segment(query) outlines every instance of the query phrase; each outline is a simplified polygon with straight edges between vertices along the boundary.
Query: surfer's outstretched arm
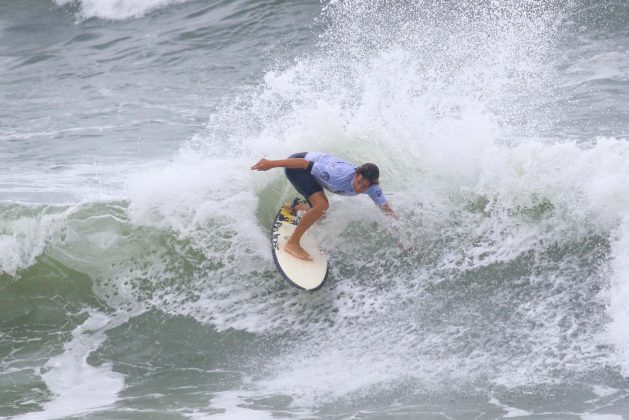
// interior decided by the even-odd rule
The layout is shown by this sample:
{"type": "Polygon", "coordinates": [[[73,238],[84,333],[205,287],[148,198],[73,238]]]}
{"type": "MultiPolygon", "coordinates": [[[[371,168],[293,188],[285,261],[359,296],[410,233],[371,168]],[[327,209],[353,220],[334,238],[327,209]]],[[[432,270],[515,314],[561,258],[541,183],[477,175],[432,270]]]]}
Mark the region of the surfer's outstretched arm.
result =
{"type": "Polygon", "coordinates": [[[301,158],[293,158],[278,160],[268,160],[263,158],[251,167],[251,170],[266,171],[270,169],[279,167],[297,169],[306,169],[310,163],[308,160],[301,158]]]}

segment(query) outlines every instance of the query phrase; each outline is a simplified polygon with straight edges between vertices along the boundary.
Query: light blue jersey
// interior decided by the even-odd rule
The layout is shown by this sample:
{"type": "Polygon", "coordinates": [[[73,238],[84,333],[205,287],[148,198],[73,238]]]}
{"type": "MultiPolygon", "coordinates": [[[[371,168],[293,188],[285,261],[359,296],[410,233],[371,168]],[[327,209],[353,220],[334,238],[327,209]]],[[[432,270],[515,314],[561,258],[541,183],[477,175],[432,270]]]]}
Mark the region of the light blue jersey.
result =
{"type": "MultiPolygon", "coordinates": [[[[348,196],[354,196],[358,194],[353,188],[353,184],[356,174],[356,168],[351,164],[339,158],[326,154],[318,152],[308,152],[305,157],[306,160],[313,162],[311,173],[319,184],[327,190],[336,194],[348,196]]],[[[378,184],[370,186],[366,192],[376,205],[381,206],[386,204],[387,200],[378,184]]]]}

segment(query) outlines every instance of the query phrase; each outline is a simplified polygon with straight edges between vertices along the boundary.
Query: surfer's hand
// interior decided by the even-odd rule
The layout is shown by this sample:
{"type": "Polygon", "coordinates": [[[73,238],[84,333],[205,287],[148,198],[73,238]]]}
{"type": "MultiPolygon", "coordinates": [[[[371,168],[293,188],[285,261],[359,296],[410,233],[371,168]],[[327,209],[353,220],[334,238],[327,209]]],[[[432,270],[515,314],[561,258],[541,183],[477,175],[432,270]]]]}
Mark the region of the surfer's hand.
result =
{"type": "Polygon", "coordinates": [[[251,167],[251,170],[264,171],[266,171],[272,168],[273,168],[273,166],[272,162],[266,159],[262,158],[255,164],[251,167]]]}

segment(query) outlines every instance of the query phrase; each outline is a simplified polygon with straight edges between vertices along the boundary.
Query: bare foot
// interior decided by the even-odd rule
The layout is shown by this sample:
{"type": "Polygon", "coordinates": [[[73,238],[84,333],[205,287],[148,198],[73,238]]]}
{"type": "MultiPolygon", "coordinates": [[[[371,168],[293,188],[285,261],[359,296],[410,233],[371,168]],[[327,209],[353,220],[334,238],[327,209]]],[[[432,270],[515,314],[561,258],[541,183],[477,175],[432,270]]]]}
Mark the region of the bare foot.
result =
{"type": "Polygon", "coordinates": [[[296,211],[306,211],[310,209],[311,208],[309,204],[305,203],[301,203],[294,206],[294,207],[296,211]]]}
{"type": "Polygon", "coordinates": [[[311,208],[309,204],[305,203],[300,203],[294,206],[292,206],[292,204],[287,202],[283,204],[283,207],[290,210],[294,208],[296,212],[297,211],[306,211],[310,209],[311,208]]]}
{"type": "Polygon", "coordinates": [[[284,251],[297,258],[309,261],[313,260],[312,259],[312,257],[298,244],[293,244],[289,242],[287,242],[284,247],[284,251]]]}

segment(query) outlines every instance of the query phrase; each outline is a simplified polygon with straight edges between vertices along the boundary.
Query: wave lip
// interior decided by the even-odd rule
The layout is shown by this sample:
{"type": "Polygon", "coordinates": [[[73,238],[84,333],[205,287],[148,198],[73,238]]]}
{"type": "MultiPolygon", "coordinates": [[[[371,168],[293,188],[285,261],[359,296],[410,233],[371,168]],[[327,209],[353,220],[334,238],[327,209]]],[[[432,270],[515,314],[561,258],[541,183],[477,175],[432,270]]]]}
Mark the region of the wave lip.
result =
{"type": "Polygon", "coordinates": [[[59,235],[63,230],[70,210],[60,210],[47,207],[41,208],[35,208],[29,211],[20,206],[2,207],[0,209],[0,214],[5,220],[0,230],[0,274],[6,273],[15,276],[18,271],[31,266],[36,262],[36,258],[43,254],[52,238],[59,235]]]}

